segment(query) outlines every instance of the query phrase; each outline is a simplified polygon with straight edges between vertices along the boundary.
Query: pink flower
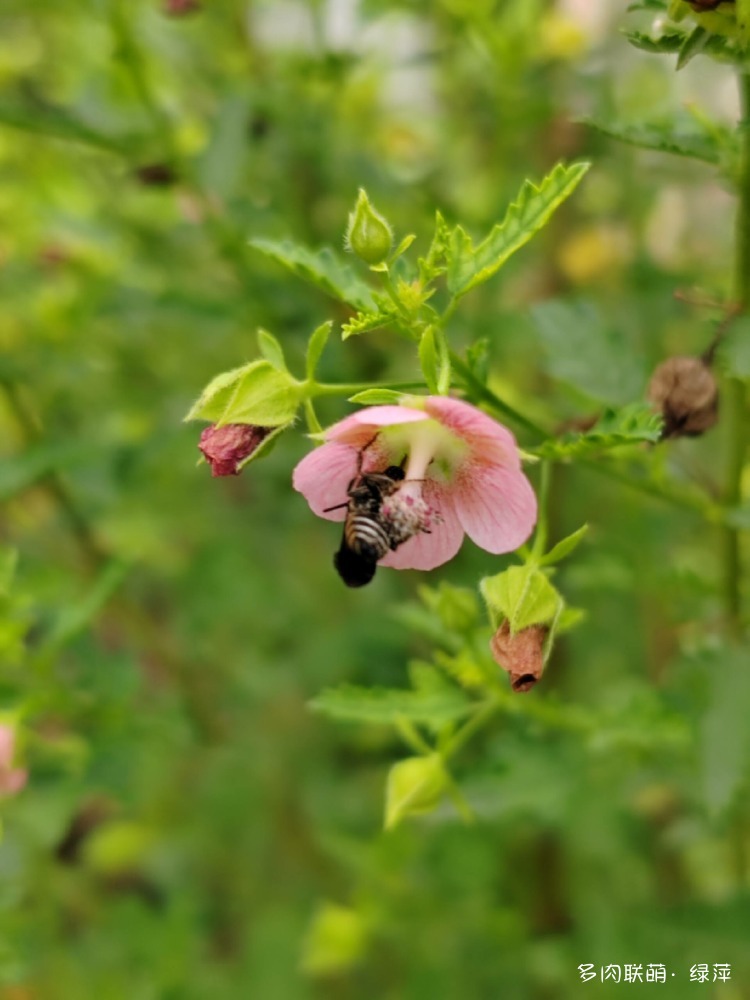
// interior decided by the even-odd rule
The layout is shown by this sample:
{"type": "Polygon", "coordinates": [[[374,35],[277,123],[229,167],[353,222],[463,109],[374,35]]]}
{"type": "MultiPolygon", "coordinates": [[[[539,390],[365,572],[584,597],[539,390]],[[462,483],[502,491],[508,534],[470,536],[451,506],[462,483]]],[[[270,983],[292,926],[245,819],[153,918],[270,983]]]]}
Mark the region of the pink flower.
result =
{"type": "Polygon", "coordinates": [[[13,727],[6,724],[0,724],[0,796],[8,796],[19,792],[27,782],[27,770],[12,767],[15,748],[15,731],[13,727]]]}
{"type": "Polygon", "coordinates": [[[431,569],[451,559],[459,550],[465,532],[480,547],[497,554],[515,550],[529,537],[536,520],[537,504],[531,485],[521,470],[520,456],[513,435],[503,426],[467,402],[440,396],[407,398],[404,405],[385,405],[366,408],[331,426],[325,433],[325,443],[302,459],[293,472],[293,487],[304,495],[314,513],[329,520],[344,521],[347,509],[326,510],[347,501],[347,487],[356,474],[360,453],[363,473],[376,472],[405,462],[405,479],[397,494],[406,501],[410,496],[424,513],[423,528],[381,560],[379,564],[400,569],[431,569]]]}

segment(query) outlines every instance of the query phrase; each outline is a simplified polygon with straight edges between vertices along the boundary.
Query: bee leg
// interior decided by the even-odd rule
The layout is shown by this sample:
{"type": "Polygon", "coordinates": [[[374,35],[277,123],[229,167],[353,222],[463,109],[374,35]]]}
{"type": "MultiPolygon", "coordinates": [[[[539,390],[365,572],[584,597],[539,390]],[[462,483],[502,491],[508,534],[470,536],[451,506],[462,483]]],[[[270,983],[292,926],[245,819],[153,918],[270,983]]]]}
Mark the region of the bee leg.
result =
{"type": "Polygon", "coordinates": [[[323,512],[327,512],[348,507],[350,501],[346,500],[348,501],[323,509],[323,512]]]}

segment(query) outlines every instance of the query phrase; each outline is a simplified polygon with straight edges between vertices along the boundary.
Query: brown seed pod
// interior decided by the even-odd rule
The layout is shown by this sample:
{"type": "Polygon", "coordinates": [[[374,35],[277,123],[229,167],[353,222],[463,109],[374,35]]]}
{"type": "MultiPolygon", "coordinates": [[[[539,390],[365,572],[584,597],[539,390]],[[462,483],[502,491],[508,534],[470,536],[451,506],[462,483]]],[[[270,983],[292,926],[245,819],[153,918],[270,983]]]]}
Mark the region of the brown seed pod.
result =
{"type": "Polygon", "coordinates": [[[713,427],[718,418],[718,388],[716,380],[709,367],[701,358],[677,356],[669,358],[657,367],[652,376],[647,391],[647,399],[662,413],[664,420],[663,438],[686,436],[698,436],[713,427]]]}
{"type": "Polygon", "coordinates": [[[509,673],[512,689],[518,692],[527,692],[539,681],[544,669],[544,643],[549,630],[547,626],[539,624],[530,626],[511,635],[509,622],[505,620],[490,641],[490,646],[493,657],[500,666],[509,673]]]}

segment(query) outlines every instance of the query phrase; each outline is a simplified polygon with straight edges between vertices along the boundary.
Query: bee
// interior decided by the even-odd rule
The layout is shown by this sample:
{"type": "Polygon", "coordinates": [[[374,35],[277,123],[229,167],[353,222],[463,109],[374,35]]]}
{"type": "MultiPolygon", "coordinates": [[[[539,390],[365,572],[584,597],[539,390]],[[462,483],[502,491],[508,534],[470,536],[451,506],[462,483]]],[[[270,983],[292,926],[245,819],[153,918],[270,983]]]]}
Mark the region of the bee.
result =
{"type": "Polygon", "coordinates": [[[371,441],[359,451],[357,473],[347,487],[347,501],[326,509],[331,510],[347,507],[341,544],[334,556],[334,566],[345,584],[350,587],[361,587],[373,579],[378,561],[419,531],[427,531],[426,527],[412,519],[396,516],[384,506],[387,500],[395,495],[406,478],[402,465],[387,467],[384,471],[363,473],[362,468],[363,456],[371,441]]]}

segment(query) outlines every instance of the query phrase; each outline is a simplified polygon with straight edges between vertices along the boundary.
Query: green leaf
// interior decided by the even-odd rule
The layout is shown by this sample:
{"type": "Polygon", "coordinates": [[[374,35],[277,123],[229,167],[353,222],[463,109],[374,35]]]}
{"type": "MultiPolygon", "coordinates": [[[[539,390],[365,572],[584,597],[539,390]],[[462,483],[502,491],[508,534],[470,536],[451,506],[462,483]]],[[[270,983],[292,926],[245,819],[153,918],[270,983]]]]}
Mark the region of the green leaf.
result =
{"type": "Polygon", "coordinates": [[[396,724],[400,717],[435,728],[468,715],[473,709],[472,704],[458,688],[437,692],[428,692],[397,689],[367,688],[346,685],[325,690],[309,703],[312,709],[336,719],[376,724],[396,724]]]}
{"type": "Polygon", "coordinates": [[[451,382],[451,373],[450,354],[444,330],[439,326],[427,326],[423,332],[419,346],[419,356],[423,374],[431,393],[443,395],[448,392],[451,382]]]}
{"type": "Polygon", "coordinates": [[[66,608],[60,615],[40,649],[39,654],[46,655],[57,650],[87,628],[96,617],[122,582],[130,569],[130,564],[118,560],[111,562],[103,569],[86,596],[80,601],[66,608]]]}
{"type": "Polygon", "coordinates": [[[392,766],[387,779],[385,810],[385,829],[390,830],[396,827],[408,816],[428,813],[436,807],[449,784],[449,780],[442,757],[437,752],[429,755],[404,759],[392,766]]]}
{"type": "Polygon", "coordinates": [[[639,49],[650,53],[671,54],[679,52],[687,37],[686,31],[676,30],[662,34],[656,38],[641,32],[622,32],[630,44],[639,49]]]}
{"type": "Polygon", "coordinates": [[[486,239],[475,248],[470,238],[459,225],[453,230],[449,249],[448,288],[457,298],[489,278],[546,223],[554,212],[573,192],[589,168],[590,164],[582,162],[570,165],[558,164],[538,186],[527,180],[522,187],[517,200],[510,205],[503,221],[495,225],[486,239]]]}
{"type": "Polygon", "coordinates": [[[349,398],[347,401],[365,405],[400,404],[404,393],[393,390],[382,388],[374,388],[359,392],[349,398]]]}
{"type": "Polygon", "coordinates": [[[584,524],[583,526],[559,542],[547,553],[541,558],[540,562],[542,566],[552,565],[561,561],[574,551],[588,531],[588,524],[584,524]]]}
{"type": "Polygon", "coordinates": [[[314,917],[304,942],[301,963],[304,972],[312,976],[324,976],[347,971],[357,964],[364,955],[367,941],[367,927],[361,915],[354,909],[326,902],[320,908],[314,917]]]}
{"type": "Polygon", "coordinates": [[[676,68],[678,70],[684,68],[693,58],[704,50],[707,44],[709,38],[709,34],[704,28],[697,26],[685,39],[680,48],[676,68]]]}
{"type": "Polygon", "coordinates": [[[419,270],[421,283],[426,284],[445,271],[447,267],[447,257],[450,244],[452,231],[439,211],[436,211],[435,230],[432,241],[425,258],[419,258],[419,270]]]}
{"type": "Polygon", "coordinates": [[[139,136],[115,136],[102,132],[80,120],[68,110],[40,102],[1,100],[0,105],[0,124],[50,138],[78,143],[110,153],[125,154],[141,141],[139,136]]]}
{"type": "Polygon", "coordinates": [[[315,329],[309,338],[306,359],[306,375],[309,380],[314,377],[318,364],[329,338],[334,322],[330,320],[325,322],[315,329]]]}
{"type": "Polygon", "coordinates": [[[422,371],[430,393],[438,394],[438,353],[436,343],[435,327],[429,325],[424,331],[420,340],[419,349],[419,357],[422,371]]]}
{"type": "Polygon", "coordinates": [[[608,404],[623,404],[641,394],[645,380],[645,375],[642,355],[631,346],[622,332],[603,320],[596,306],[586,300],[548,300],[533,307],[530,315],[544,347],[544,367],[551,376],[571,386],[593,399],[608,404]]]}
{"type": "Polygon", "coordinates": [[[390,256],[389,261],[390,265],[406,252],[411,247],[417,236],[411,234],[404,237],[390,256]]]}
{"type": "Polygon", "coordinates": [[[504,619],[509,620],[511,632],[515,633],[534,624],[552,625],[564,606],[562,598],[544,573],[529,564],[524,566],[513,566],[495,576],[484,578],[480,583],[480,590],[487,604],[493,626],[497,628],[504,619]]]}
{"type": "Polygon", "coordinates": [[[294,418],[300,402],[300,385],[290,375],[275,368],[266,360],[258,360],[236,369],[218,375],[210,382],[184,420],[202,419],[221,424],[232,423],[244,423],[258,426],[277,427],[290,423],[294,418]]]}
{"type": "Polygon", "coordinates": [[[331,248],[327,247],[314,251],[288,240],[278,241],[259,238],[249,240],[250,246],[289,269],[292,273],[314,285],[329,295],[360,310],[372,310],[375,304],[371,288],[356,275],[350,265],[344,262],[331,248]]]}
{"type": "Polygon", "coordinates": [[[258,329],[257,334],[259,348],[262,355],[273,367],[279,371],[284,372],[288,371],[285,360],[282,346],[276,337],[264,329],[258,329]]]}
{"type": "Polygon", "coordinates": [[[635,403],[616,411],[610,410],[605,413],[589,432],[583,433],[568,433],[557,439],[549,439],[533,451],[540,457],[558,460],[585,457],[617,448],[646,442],[655,443],[660,440],[663,424],[662,416],[656,413],[647,403],[635,403]]]}
{"type": "Polygon", "coordinates": [[[352,336],[378,329],[388,325],[396,318],[396,313],[394,309],[393,311],[359,312],[348,321],[342,325],[342,339],[345,340],[352,336]]]}
{"type": "Polygon", "coordinates": [[[606,135],[632,145],[647,149],[665,152],[714,164],[719,164],[736,144],[732,132],[717,125],[714,131],[701,130],[695,127],[695,123],[675,121],[630,123],[602,121],[586,117],[578,120],[606,135]]]}

